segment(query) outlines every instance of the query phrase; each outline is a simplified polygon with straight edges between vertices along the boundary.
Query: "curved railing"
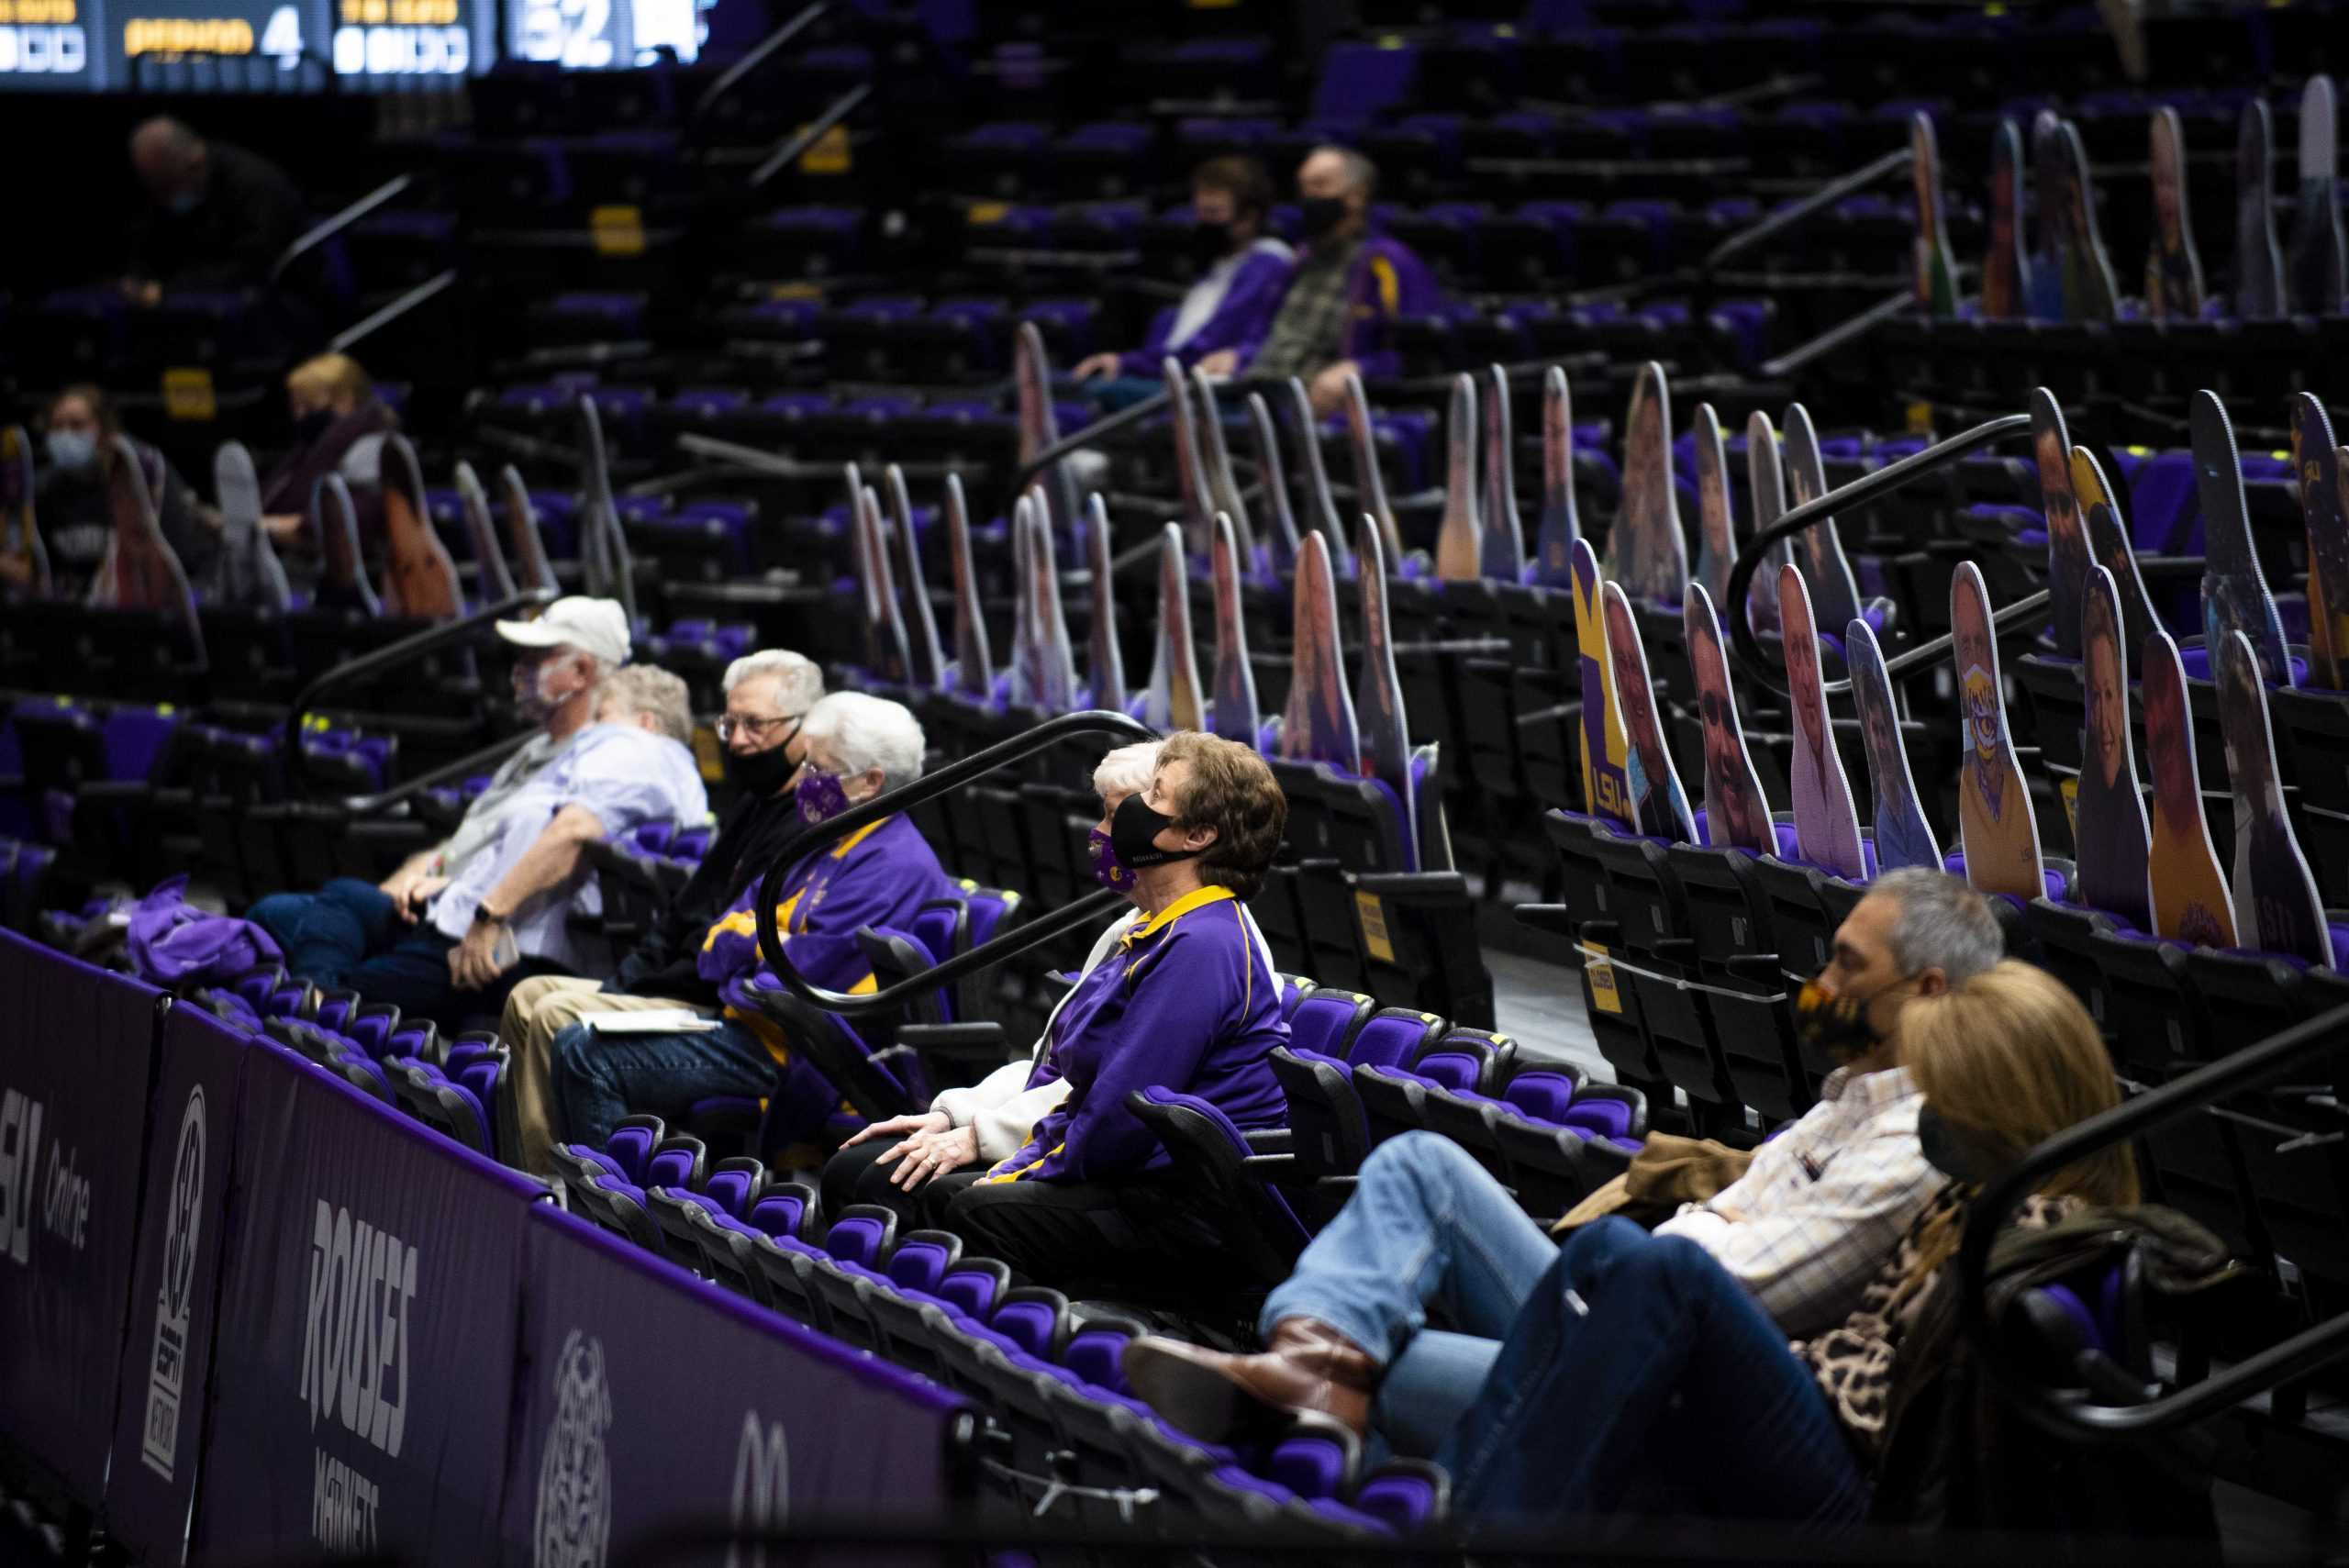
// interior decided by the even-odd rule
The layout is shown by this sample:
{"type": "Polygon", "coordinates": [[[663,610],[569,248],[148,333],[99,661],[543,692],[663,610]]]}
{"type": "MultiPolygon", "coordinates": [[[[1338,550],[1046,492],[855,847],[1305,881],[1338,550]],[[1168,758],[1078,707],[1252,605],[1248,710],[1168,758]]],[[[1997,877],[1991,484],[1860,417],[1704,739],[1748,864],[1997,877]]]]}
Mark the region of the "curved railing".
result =
{"type": "Polygon", "coordinates": [[[852,1017],[892,1010],[955,980],[1094,923],[1128,903],[1124,895],[1106,888],[871,995],[851,995],[819,987],[802,975],[791,962],[775,918],[775,907],[789,870],[803,859],[873,823],[930,801],[976,779],[1018,763],[1065,740],[1101,735],[1126,743],[1159,739],[1152,729],[1123,713],[1097,709],[1061,716],[858,805],[823,823],[802,828],[781,846],[757,888],[754,904],[761,960],[788,991],[826,1011],[852,1017]]]}

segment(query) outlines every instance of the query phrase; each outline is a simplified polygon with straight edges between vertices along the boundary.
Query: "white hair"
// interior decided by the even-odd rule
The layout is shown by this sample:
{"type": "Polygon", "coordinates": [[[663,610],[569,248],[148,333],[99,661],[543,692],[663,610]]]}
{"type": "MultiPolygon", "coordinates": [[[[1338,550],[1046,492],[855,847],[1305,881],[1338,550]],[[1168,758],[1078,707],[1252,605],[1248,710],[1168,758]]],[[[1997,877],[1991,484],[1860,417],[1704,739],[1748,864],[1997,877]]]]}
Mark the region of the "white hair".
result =
{"type": "Polygon", "coordinates": [[[820,667],[802,654],[785,650],[766,648],[737,659],[729,665],[721,680],[722,691],[729,696],[743,681],[757,676],[772,677],[777,684],[776,701],[786,716],[805,715],[824,696],[824,682],[820,667]]]}
{"type": "Polygon", "coordinates": [[[878,767],[884,773],[884,789],[894,789],[921,777],[925,747],[923,730],[912,712],[900,704],[857,692],[837,692],[822,697],[807,714],[802,733],[809,741],[826,740],[847,773],[852,775],[878,767]]]}
{"type": "Polygon", "coordinates": [[[1152,740],[1122,746],[1107,753],[1093,772],[1092,782],[1096,792],[1103,796],[1146,792],[1155,773],[1162,741],[1152,740]]]}

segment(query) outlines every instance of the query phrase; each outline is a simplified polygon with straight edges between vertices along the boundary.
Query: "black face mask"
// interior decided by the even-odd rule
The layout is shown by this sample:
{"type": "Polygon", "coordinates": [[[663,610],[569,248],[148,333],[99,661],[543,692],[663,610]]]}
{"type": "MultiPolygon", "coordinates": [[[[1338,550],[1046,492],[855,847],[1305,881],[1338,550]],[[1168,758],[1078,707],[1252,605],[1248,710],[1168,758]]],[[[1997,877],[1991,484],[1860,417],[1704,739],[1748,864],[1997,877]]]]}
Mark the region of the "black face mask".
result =
{"type": "Polygon", "coordinates": [[[331,409],[314,409],[295,418],[293,423],[293,430],[295,439],[305,446],[314,443],[328,431],[335,421],[335,417],[331,409]]]}
{"type": "Polygon", "coordinates": [[[1174,819],[1149,807],[1139,791],[1123,800],[1111,818],[1111,842],[1120,861],[1129,868],[1139,869],[1192,858],[1201,851],[1172,851],[1159,847],[1154,841],[1158,834],[1175,824],[1174,819]]]}
{"type": "Polygon", "coordinates": [[[1830,992],[1815,978],[1805,983],[1793,1004],[1793,1021],[1798,1039],[1807,1051],[1825,1054],[1829,1059],[1842,1063],[1865,1055],[1881,1042],[1881,1037],[1867,1018],[1868,1007],[1879,996],[1905,982],[1905,977],[1863,998],[1830,992]]]}
{"type": "Polygon", "coordinates": [[[1224,257],[1231,249],[1232,232],[1230,223],[1198,222],[1195,225],[1189,238],[1191,259],[1199,269],[1204,270],[1224,257]]]}
{"type": "MultiPolygon", "coordinates": [[[[788,756],[789,735],[783,742],[758,752],[745,754],[728,750],[723,752],[723,772],[729,784],[749,795],[762,797],[776,794],[790,779],[799,765],[788,756]]],[[[792,735],[798,733],[795,725],[792,735]]]]}
{"type": "Polygon", "coordinates": [[[1917,1131],[1921,1152],[1931,1166],[1954,1180],[1984,1186],[2000,1176],[2010,1162],[1982,1145],[1979,1140],[1946,1121],[1928,1100],[1919,1110],[1917,1131]]]}
{"type": "Polygon", "coordinates": [[[1333,232],[1347,217],[1347,206],[1343,198],[1324,196],[1304,198],[1300,204],[1301,232],[1308,242],[1317,242],[1333,232]]]}

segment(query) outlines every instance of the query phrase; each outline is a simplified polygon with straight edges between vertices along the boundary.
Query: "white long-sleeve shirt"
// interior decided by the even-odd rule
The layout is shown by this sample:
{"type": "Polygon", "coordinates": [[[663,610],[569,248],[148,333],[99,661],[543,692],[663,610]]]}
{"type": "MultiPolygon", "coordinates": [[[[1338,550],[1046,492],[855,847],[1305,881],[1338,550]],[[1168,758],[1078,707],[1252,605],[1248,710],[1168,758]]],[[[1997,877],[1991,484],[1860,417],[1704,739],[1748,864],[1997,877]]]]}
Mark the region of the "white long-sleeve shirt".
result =
{"type": "Polygon", "coordinates": [[[1943,1181],[1925,1160],[1915,1131],[1922,1096],[1906,1068],[1856,1075],[1839,1070],[1825,1081],[1820,1101],[1792,1127],[1760,1147],[1743,1176],[1704,1204],[1687,1204],[1654,1232],[1694,1240],[1741,1282],[1794,1340],[1842,1322],[1943,1181]]]}
{"type": "MultiPolygon", "coordinates": [[[[1053,1027],[1066,1000],[1065,995],[1049,1018],[1028,1059],[1008,1062],[974,1085],[943,1091],[934,1098],[930,1109],[946,1115],[954,1128],[973,1128],[977,1137],[979,1163],[991,1167],[1024,1148],[1033,1125],[1059,1105],[1070,1091],[1068,1083],[1060,1077],[1031,1089],[1027,1086],[1029,1078],[1050,1048],[1053,1027]]],[[[1141,911],[1129,911],[1107,928],[1097,940],[1079,973],[1081,978],[1116,951],[1126,933],[1145,917],[1141,911]]],[[[1242,917],[1262,954],[1267,973],[1277,973],[1268,944],[1252,917],[1243,908],[1242,917]]]]}

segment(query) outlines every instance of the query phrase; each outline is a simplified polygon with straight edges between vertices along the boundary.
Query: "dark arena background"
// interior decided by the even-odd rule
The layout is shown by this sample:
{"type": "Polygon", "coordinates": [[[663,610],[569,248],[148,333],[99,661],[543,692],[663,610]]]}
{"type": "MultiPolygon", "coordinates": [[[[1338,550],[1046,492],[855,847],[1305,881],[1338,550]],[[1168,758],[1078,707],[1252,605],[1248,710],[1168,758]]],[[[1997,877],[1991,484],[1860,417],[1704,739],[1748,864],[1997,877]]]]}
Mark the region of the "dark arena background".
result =
{"type": "Polygon", "coordinates": [[[2338,123],[2349,6],[2290,0],[0,0],[0,1563],[507,1564],[1601,1562],[2349,1563],[2349,275],[2338,123]]]}

